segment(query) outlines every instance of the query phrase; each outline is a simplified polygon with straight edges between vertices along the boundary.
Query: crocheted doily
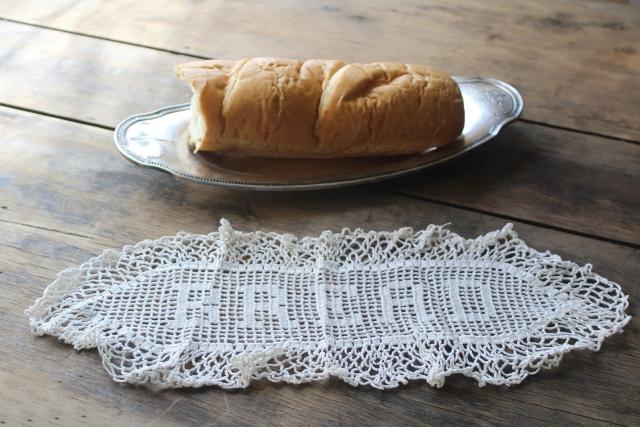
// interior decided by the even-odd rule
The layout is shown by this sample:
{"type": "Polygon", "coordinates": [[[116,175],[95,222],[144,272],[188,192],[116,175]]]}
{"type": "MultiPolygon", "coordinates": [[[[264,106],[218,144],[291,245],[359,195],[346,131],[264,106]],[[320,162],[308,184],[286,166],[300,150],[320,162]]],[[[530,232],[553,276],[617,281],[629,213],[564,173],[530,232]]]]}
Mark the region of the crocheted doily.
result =
{"type": "Polygon", "coordinates": [[[507,224],[503,229],[468,241],[442,227],[433,225],[419,232],[406,227],[393,232],[369,232],[346,229],[339,233],[326,231],[317,237],[297,238],[288,234],[234,231],[224,219],[218,231],[207,235],[180,234],[108,251],[76,268],[64,270],[27,312],[34,333],[54,335],[78,349],[98,348],[105,368],[115,381],[164,387],[193,387],[216,385],[227,388],[246,387],[254,379],[300,383],[336,376],[350,384],[389,388],[420,378],[435,386],[442,386],[447,375],[464,374],[483,384],[518,384],[531,373],[558,365],[564,353],[576,349],[598,350],[605,337],[620,331],[631,318],[625,314],[628,299],[619,286],[592,272],[590,265],[580,267],[557,256],[529,248],[507,224]]]}

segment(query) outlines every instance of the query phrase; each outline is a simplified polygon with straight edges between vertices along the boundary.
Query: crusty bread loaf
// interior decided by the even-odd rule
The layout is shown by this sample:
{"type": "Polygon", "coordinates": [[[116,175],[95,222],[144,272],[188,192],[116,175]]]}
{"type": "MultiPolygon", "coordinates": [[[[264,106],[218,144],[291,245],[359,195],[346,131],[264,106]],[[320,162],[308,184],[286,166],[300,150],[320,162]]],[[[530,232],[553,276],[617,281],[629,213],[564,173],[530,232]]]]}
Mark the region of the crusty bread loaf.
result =
{"type": "Polygon", "coordinates": [[[314,60],[304,61],[269,58],[254,58],[237,61],[210,60],[190,62],[176,67],[178,77],[190,82],[193,92],[192,106],[191,139],[198,150],[266,157],[295,157],[318,158],[404,154],[417,152],[453,141],[462,131],[464,120],[463,102],[458,86],[448,75],[425,66],[388,63],[348,64],[338,61],[314,60]]]}

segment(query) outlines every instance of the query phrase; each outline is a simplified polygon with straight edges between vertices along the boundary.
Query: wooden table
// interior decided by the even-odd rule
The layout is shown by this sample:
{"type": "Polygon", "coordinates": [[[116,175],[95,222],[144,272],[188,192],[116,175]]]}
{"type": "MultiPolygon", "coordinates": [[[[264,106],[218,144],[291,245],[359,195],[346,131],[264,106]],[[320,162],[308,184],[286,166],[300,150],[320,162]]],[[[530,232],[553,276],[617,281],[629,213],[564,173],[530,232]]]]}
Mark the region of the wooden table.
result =
{"type": "Polygon", "coordinates": [[[514,1],[366,1],[318,2],[234,1],[198,2],[74,1],[0,0],[0,318],[0,422],[9,425],[206,425],[587,424],[640,424],[640,347],[637,304],[640,288],[640,10],[637,1],[566,0],[514,1]],[[591,262],[597,272],[621,284],[630,297],[633,319],[623,334],[608,339],[599,353],[583,352],[568,355],[559,368],[535,376],[511,389],[490,386],[480,389],[472,379],[450,376],[442,390],[417,382],[389,391],[350,387],[336,380],[302,387],[256,382],[247,390],[231,392],[215,388],[158,392],[111,383],[95,351],[77,352],[51,338],[32,337],[23,312],[63,268],[80,264],[103,250],[179,231],[210,232],[223,216],[241,230],[261,229],[311,234],[344,226],[383,229],[451,222],[453,230],[469,238],[512,222],[527,243],[581,263],[591,262]],[[200,57],[236,58],[253,55],[310,58],[338,58],[355,61],[385,60],[431,64],[452,74],[492,76],[519,87],[527,104],[521,121],[504,130],[490,145],[437,169],[381,184],[309,193],[256,193],[187,184],[163,173],[139,168],[121,158],[112,144],[112,128],[125,116],[188,100],[190,91],[173,77],[174,64],[200,57]]]}

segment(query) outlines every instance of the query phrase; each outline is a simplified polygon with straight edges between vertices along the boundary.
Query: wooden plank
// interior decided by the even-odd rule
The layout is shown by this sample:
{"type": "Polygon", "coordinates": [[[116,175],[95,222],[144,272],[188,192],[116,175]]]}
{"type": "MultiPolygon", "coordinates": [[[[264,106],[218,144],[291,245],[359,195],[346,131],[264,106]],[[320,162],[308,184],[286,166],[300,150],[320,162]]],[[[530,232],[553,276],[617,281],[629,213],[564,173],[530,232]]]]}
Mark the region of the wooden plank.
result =
{"type": "MultiPolygon", "coordinates": [[[[2,310],[10,314],[1,328],[15,341],[8,342],[6,354],[2,354],[9,370],[18,373],[42,369],[47,375],[31,373],[21,376],[28,378],[39,377],[37,382],[27,384],[27,397],[34,390],[49,390],[49,384],[61,381],[70,396],[81,395],[80,401],[61,411],[65,417],[93,414],[92,405],[114,405],[111,396],[94,396],[89,389],[116,390],[118,399],[123,399],[127,393],[122,388],[110,385],[93,352],[75,353],[68,347],[55,344],[53,340],[30,337],[20,313],[24,305],[38,296],[47,279],[38,272],[32,275],[30,263],[35,262],[45,264],[40,268],[49,270],[45,275],[52,276],[56,270],[87,259],[94,243],[82,238],[74,238],[28,227],[0,224],[3,238],[0,248],[2,259],[12,260],[4,266],[4,275],[0,280],[6,290],[2,310]],[[64,253],[86,252],[75,260],[64,253]],[[7,301],[15,299],[15,304],[7,306],[7,301]],[[77,381],[90,383],[78,385],[77,381]],[[24,245],[25,240],[32,244],[24,245]]],[[[408,422],[418,420],[407,416],[407,406],[415,407],[430,401],[445,407],[451,403],[461,414],[472,410],[458,404],[468,396],[481,407],[491,408],[491,401],[508,399],[506,403],[500,403],[508,413],[492,419],[490,411],[477,413],[486,422],[508,421],[526,415],[540,419],[540,412],[527,412],[531,406],[543,405],[547,414],[542,420],[562,419],[567,415],[554,413],[554,404],[564,411],[572,410],[584,415],[629,422],[629,416],[637,416],[637,404],[624,393],[637,392],[637,387],[610,381],[618,376],[626,376],[626,380],[632,384],[638,384],[634,360],[626,364],[619,354],[609,353],[619,347],[621,336],[607,342],[604,353],[596,354],[587,353],[568,358],[560,369],[530,380],[525,386],[513,389],[507,394],[500,388],[476,389],[472,382],[465,379],[451,379],[443,390],[437,391],[412,385],[393,392],[401,394],[398,399],[406,400],[405,406],[396,409],[406,415],[399,418],[408,422]],[[525,397],[520,406],[509,403],[509,398],[520,400],[525,397]],[[590,377],[603,373],[607,380],[590,377]],[[429,397],[420,395],[428,389],[429,397]],[[585,381],[588,381],[588,390],[584,391],[585,381]],[[559,392],[549,395],[555,388],[559,392]]],[[[332,392],[327,393],[325,386],[304,390],[305,396],[295,406],[300,408],[298,422],[310,422],[313,409],[323,398],[327,412],[337,409],[325,402],[335,399],[343,400],[345,392],[352,396],[339,413],[345,416],[349,405],[359,405],[361,396],[349,392],[349,387],[331,381],[328,386],[330,390],[337,389],[337,396],[332,392]]],[[[31,412],[21,409],[23,417],[43,418],[51,409],[46,402],[31,412]]],[[[293,404],[290,399],[297,391],[293,388],[285,393],[273,395],[277,405],[293,404]]],[[[277,387],[259,383],[250,390],[259,390],[271,396],[277,387]]],[[[229,415],[237,417],[246,401],[236,401],[229,415]]],[[[139,398],[148,397],[135,391],[134,401],[123,409],[134,410],[139,398]]],[[[223,410],[222,401],[202,395],[203,403],[218,400],[215,410],[223,410]]],[[[367,413],[357,413],[356,418],[365,423],[367,413]]],[[[460,422],[469,421],[459,413],[453,420],[460,422]]],[[[8,378],[1,384],[13,384],[15,379],[8,378]]],[[[243,412],[250,415],[254,409],[252,405],[243,412]]],[[[328,413],[316,411],[319,416],[331,417],[328,413]]],[[[383,393],[373,392],[377,400],[383,393]]],[[[393,399],[388,405],[397,405],[397,400],[393,399]]],[[[605,245],[602,249],[609,249],[615,245],[605,245]]],[[[98,417],[110,415],[101,411],[98,417]]],[[[626,255],[625,250],[614,255],[626,255]]]]}
{"type": "Polygon", "coordinates": [[[608,139],[522,123],[517,123],[505,129],[487,146],[435,169],[393,181],[385,186],[403,193],[514,218],[529,220],[608,239],[613,239],[636,245],[640,245],[640,223],[637,216],[640,211],[640,147],[632,144],[612,144],[608,139]]]}
{"type": "Polygon", "coordinates": [[[636,107],[640,101],[640,81],[636,72],[640,67],[640,8],[636,2],[604,2],[592,0],[544,1],[531,2],[455,0],[405,1],[400,2],[355,0],[338,2],[269,1],[163,2],[137,2],[133,0],[78,2],[71,0],[43,2],[35,0],[14,1],[1,0],[0,16],[12,19],[166,49],[211,57],[228,58],[263,56],[338,58],[355,61],[386,60],[429,64],[459,75],[479,75],[496,77],[512,83],[522,91],[527,104],[524,117],[531,120],[640,141],[640,125],[636,116],[636,107]]]}
{"type": "MultiPolygon", "coordinates": [[[[493,144],[459,161],[399,182],[393,181],[390,186],[416,195],[526,221],[542,223],[582,233],[634,244],[640,243],[640,225],[637,220],[637,213],[640,208],[640,195],[636,190],[640,182],[640,146],[524,123],[519,123],[504,131],[493,144]]],[[[0,62],[0,101],[112,127],[127,115],[178,102],[189,101],[189,89],[172,77],[172,66],[184,59],[172,54],[0,21],[0,36],[11,51],[21,52],[0,62]]]]}
{"type": "Polygon", "coordinates": [[[0,81],[0,102],[38,110],[53,114],[112,127],[128,115],[152,110],[160,107],[190,101],[189,87],[176,79],[173,70],[175,65],[190,58],[122,44],[114,43],[0,21],[0,37],[3,41],[0,53],[0,73],[3,77],[0,81]]]}
{"type": "MultiPolygon", "coordinates": [[[[4,365],[0,378],[0,418],[9,424],[29,422],[65,425],[82,423],[104,425],[120,423],[258,425],[357,424],[442,424],[497,425],[562,423],[595,425],[610,422],[631,425],[639,423],[640,373],[636,368],[640,350],[637,334],[629,333],[637,328],[636,315],[624,334],[608,339],[601,352],[569,354],[559,369],[538,375],[509,390],[497,387],[478,388],[472,380],[452,376],[441,391],[417,382],[387,393],[367,388],[355,389],[336,380],[298,387],[257,382],[244,392],[225,392],[217,388],[156,393],[144,389],[114,385],[104,372],[94,351],[77,353],[52,339],[30,336],[22,311],[38,297],[60,269],[81,263],[107,247],[118,247],[146,238],[172,234],[180,230],[203,232],[214,230],[220,217],[226,217],[240,230],[260,229],[312,234],[342,226],[388,229],[404,226],[423,227],[431,223],[453,222],[452,230],[471,237],[504,225],[501,218],[382,192],[373,186],[321,192],[289,194],[244,192],[184,183],[159,172],[145,170],[123,161],[112,146],[110,131],[7,109],[0,109],[3,143],[0,159],[0,280],[4,295],[0,303],[0,335],[5,336],[0,352],[4,365]]],[[[635,280],[640,274],[640,250],[516,222],[516,229],[533,247],[550,250],[580,263],[591,262],[599,273],[621,283],[634,301],[640,296],[635,280]]]]}

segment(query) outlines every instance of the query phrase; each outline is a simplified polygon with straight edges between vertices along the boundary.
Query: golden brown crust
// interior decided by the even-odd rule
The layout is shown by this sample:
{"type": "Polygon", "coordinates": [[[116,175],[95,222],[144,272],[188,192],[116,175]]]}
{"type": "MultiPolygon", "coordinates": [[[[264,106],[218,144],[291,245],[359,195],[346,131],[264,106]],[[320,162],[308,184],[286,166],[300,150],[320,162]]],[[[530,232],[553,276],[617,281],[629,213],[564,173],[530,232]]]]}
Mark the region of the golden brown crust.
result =
{"type": "Polygon", "coordinates": [[[310,60],[305,62],[272,58],[254,58],[238,61],[196,61],[180,65],[176,69],[179,78],[190,81],[194,95],[192,105],[194,116],[191,126],[191,135],[198,150],[237,153],[267,157],[334,157],[403,154],[420,151],[452,141],[461,133],[464,121],[462,98],[457,84],[446,74],[424,66],[389,63],[345,64],[339,61],[310,60]]]}

